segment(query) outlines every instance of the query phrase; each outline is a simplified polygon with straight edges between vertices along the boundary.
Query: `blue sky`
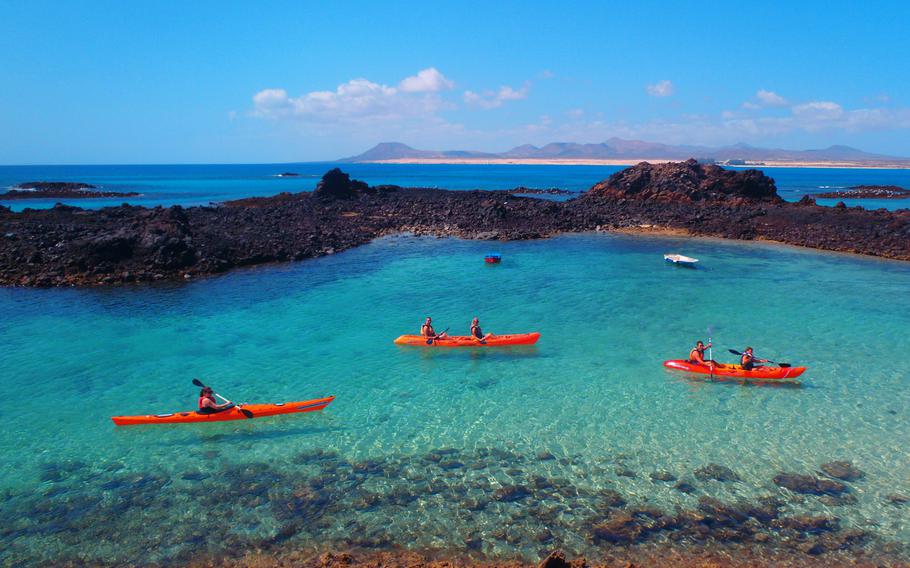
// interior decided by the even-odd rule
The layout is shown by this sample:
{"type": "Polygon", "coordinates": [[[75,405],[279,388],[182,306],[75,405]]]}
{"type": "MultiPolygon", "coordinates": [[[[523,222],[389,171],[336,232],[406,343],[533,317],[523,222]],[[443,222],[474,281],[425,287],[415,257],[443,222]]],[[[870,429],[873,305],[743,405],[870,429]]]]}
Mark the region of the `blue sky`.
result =
{"type": "Polygon", "coordinates": [[[0,163],[114,163],[281,162],[332,159],[358,153],[380,141],[400,141],[420,148],[503,150],[519,144],[556,141],[599,142],[613,136],[662,142],[717,145],[737,142],[799,149],[844,144],[878,152],[910,157],[910,40],[907,36],[910,2],[802,2],[794,3],[540,2],[455,3],[415,2],[29,2],[0,0],[0,163]]]}

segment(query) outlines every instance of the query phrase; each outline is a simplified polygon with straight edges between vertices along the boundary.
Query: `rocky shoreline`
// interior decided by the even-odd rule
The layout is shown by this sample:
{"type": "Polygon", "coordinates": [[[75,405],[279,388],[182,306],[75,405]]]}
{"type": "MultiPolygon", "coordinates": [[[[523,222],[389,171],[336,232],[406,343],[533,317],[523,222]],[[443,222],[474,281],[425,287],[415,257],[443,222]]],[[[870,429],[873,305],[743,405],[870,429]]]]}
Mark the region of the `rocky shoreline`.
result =
{"type": "Polygon", "coordinates": [[[766,240],[830,251],[854,253],[910,261],[910,210],[889,211],[817,206],[811,198],[788,204],[778,196],[772,179],[754,170],[732,171],[691,161],[656,165],[643,163],[617,173],[577,198],[562,201],[516,196],[507,191],[458,191],[390,186],[368,186],[335,169],[326,174],[316,191],[237,200],[219,206],[147,208],[126,205],[95,210],[58,205],[51,209],[15,212],[0,206],[0,285],[39,286],[105,285],[139,282],[184,280],[228,271],[232,268],[319,257],[362,245],[380,236],[401,233],[493,240],[537,239],[567,232],[623,230],[645,227],[694,235],[743,240],[766,240]]]}

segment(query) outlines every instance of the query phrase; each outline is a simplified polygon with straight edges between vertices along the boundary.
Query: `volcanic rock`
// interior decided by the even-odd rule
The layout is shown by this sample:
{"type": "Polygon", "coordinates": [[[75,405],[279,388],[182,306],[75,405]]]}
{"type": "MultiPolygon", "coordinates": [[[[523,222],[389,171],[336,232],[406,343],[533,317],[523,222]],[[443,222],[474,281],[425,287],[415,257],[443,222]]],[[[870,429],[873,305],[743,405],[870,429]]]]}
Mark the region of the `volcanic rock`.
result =
{"type": "Polygon", "coordinates": [[[823,464],[820,467],[823,472],[832,477],[846,481],[855,481],[865,476],[864,472],[855,467],[850,461],[835,461],[823,464]]]}
{"type": "Polygon", "coordinates": [[[775,476],[773,480],[775,484],[788,489],[797,493],[819,495],[838,495],[848,491],[849,489],[846,485],[837,481],[822,479],[809,475],[804,475],[782,472],[775,476]]]}
{"type": "Polygon", "coordinates": [[[713,201],[742,201],[779,203],[783,201],[777,194],[774,181],[757,170],[734,171],[724,169],[718,166],[699,164],[694,158],[683,162],[674,162],[659,164],[644,162],[611,175],[606,181],[596,184],[589,190],[589,194],[604,197],[643,199],[653,201],[690,202],[713,201]]]}
{"type": "Polygon", "coordinates": [[[364,182],[357,180],[351,180],[349,174],[343,172],[338,168],[334,168],[326,173],[318,184],[314,192],[317,197],[325,199],[349,199],[367,190],[369,186],[364,182]]]}
{"type": "Polygon", "coordinates": [[[701,481],[714,480],[725,482],[732,481],[740,481],[739,477],[734,471],[727,467],[722,465],[711,463],[694,471],[695,477],[701,481]]]}

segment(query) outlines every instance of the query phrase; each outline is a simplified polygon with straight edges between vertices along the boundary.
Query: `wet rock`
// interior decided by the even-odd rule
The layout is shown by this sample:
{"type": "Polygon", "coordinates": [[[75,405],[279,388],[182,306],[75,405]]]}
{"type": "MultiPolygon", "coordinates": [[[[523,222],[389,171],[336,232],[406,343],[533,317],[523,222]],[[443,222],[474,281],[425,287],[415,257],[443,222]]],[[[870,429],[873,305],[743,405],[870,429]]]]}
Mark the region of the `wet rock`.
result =
{"type": "Polygon", "coordinates": [[[547,461],[556,459],[554,455],[548,451],[544,450],[537,453],[537,460],[542,461],[547,461]]]}
{"type": "Polygon", "coordinates": [[[850,461],[835,461],[823,464],[819,467],[826,474],[832,477],[846,481],[854,481],[862,478],[865,476],[864,472],[855,467],[850,461]]]}
{"type": "Polygon", "coordinates": [[[749,517],[734,506],[726,504],[714,498],[703,496],[698,500],[698,509],[707,515],[706,519],[710,517],[710,524],[734,525],[744,522],[749,517]]]}
{"type": "Polygon", "coordinates": [[[788,489],[797,493],[820,495],[826,494],[831,495],[839,495],[850,490],[847,486],[842,483],[836,481],[817,478],[813,476],[781,472],[773,478],[775,484],[788,489]]]}
{"type": "Polygon", "coordinates": [[[621,465],[616,467],[614,471],[617,476],[624,477],[633,478],[637,478],[637,473],[633,470],[621,465]]]}
{"type": "Polygon", "coordinates": [[[671,473],[666,471],[658,471],[650,473],[650,478],[655,481],[670,482],[676,481],[677,477],[671,473]]]}
{"type": "Polygon", "coordinates": [[[514,502],[526,498],[532,494],[528,488],[524,486],[514,485],[504,486],[494,491],[493,496],[494,500],[506,502],[514,502]]]}
{"type": "Polygon", "coordinates": [[[741,479],[734,471],[727,467],[719,464],[711,463],[703,467],[696,469],[694,472],[695,477],[700,481],[715,480],[723,482],[737,482],[741,479]]]}
{"type": "Polygon", "coordinates": [[[571,568],[571,565],[567,562],[565,554],[560,551],[553,551],[539,563],[537,568],[571,568]]]}

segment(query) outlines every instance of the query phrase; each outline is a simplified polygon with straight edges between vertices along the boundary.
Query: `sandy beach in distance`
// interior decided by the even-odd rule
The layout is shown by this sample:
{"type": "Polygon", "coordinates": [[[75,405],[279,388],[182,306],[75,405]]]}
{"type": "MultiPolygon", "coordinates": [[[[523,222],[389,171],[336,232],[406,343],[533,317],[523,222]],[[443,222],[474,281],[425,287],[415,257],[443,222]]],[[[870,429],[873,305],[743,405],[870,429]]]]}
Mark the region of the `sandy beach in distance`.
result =
{"type": "MultiPolygon", "coordinates": [[[[618,159],[576,159],[500,158],[404,158],[398,159],[364,161],[359,163],[413,164],[486,165],[578,165],[601,166],[630,166],[641,162],[662,163],[681,161],[677,159],[653,158],[618,159]]],[[[754,164],[723,166],[734,168],[845,168],[868,169],[910,169],[910,161],[904,162],[864,162],[842,161],[771,161],[754,164]]]]}

